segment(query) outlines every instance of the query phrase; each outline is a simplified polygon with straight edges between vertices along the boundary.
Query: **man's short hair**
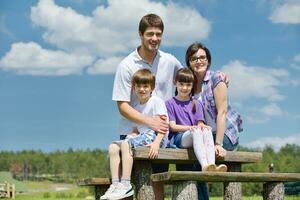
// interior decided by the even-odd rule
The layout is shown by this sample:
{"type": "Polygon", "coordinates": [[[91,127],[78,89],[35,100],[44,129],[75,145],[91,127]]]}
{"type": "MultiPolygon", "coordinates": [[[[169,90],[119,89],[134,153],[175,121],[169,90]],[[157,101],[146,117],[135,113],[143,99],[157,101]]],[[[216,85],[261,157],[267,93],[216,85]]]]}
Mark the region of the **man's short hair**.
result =
{"type": "Polygon", "coordinates": [[[152,14],[148,14],[142,17],[139,24],[139,32],[143,35],[146,30],[146,29],[150,27],[154,27],[159,28],[163,33],[164,28],[164,25],[162,20],[158,15],[154,14],[150,13],[152,14]]]}
{"type": "Polygon", "coordinates": [[[152,91],[155,87],[155,77],[151,72],[150,70],[146,69],[141,69],[137,71],[133,74],[132,81],[132,86],[134,87],[135,85],[142,84],[150,84],[150,85],[152,89],[152,91]]]}

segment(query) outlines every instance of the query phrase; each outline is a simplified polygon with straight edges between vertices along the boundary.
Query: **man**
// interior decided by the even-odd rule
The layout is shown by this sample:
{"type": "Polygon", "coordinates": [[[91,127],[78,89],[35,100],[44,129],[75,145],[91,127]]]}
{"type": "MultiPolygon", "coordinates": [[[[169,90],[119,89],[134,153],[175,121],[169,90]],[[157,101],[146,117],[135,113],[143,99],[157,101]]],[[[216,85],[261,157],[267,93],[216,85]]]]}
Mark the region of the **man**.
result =
{"type": "MultiPolygon", "coordinates": [[[[165,101],[174,95],[173,84],[177,70],[183,67],[181,63],[172,55],[159,50],[160,45],[164,29],[164,25],[162,20],[157,14],[147,14],[140,20],[139,27],[139,34],[141,41],[140,46],[134,51],[121,61],[116,71],[113,90],[112,100],[116,101],[121,117],[119,127],[120,139],[125,139],[126,135],[131,132],[133,122],[147,126],[157,132],[166,133],[169,126],[168,123],[158,117],[150,117],[142,114],[133,108],[138,102],[136,96],[132,90],[131,85],[131,79],[133,74],[138,70],[143,68],[149,69],[156,77],[156,84],[155,89],[152,94],[159,97],[165,101]]],[[[208,199],[208,192],[206,184],[199,184],[198,189],[199,199],[208,199]]],[[[163,199],[163,187],[160,185],[155,185],[154,187],[156,199],[163,199]]],[[[153,165],[153,171],[157,173],[168,170],[166,166],[159,165],[153,165]]],[[[191,166],[177,165],[177,170],[186,171],[191,170],[191,166]]],[[[195,166],[192,170],[200,170],[199,166],[195,166]]],[[[119,151],[119,147],[116,146],[114,150],[119,151]]],[[[227,76],[226,78],[226,83],[228,83],[227,76]]]]}
{"type": "MultiPolygon", "coordinates": [[[[144,115],[133,108],[138,103],[136,95],[132,92],[131,83],[132,75],[138,70],[142,68],[148,69],[156,76],[156,84],[155,89],[152,93],[152,95],[157,96],[164,100],[170,99],[173,95],[173,82],[176,71],[182,67],[181,63],[172,55],[159,50],[164,28],[163,20],[158,16],[154,14],[147,14],[140,20],[139,27],[139,34],[141,41],[140,46],[134,51],[121,61],[116,71],[113,90],[112,100],[117,101],[117,105],[121,116],[119,127],[120,139],[124,139],[128,133],[130,133],[132,129],[132,122],[133,122],[147,126],[157,132],[166,133],[169,127],[168,123],[159,117],[151,117],[144,115]]],[[[163,186],[154,185],[156,199],[163,199],[163,186]]],[[[154,172],[166,171],[168,167],[156,166],[154,164],[153,168],[154,172]]]]}

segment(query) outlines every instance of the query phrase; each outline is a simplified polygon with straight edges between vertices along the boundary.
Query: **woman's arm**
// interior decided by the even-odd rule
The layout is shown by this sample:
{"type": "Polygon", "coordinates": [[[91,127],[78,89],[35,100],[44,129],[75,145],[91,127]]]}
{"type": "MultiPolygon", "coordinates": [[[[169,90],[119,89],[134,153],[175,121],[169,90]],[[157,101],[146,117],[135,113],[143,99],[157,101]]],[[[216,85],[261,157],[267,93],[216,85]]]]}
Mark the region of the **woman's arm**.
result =
{"type": "Polygon", "coordinates": [[[216,129],[216,138],[215,142],[216,146],[216,152],[217,156],[219,156],[224,157],[226,154],[226,152],[222,147],[224,135],[226,128],[226,117],[228,104],[227,99],[227,87],[225,83],[224,82],[220,82],[214,89],[214,97],[216,105],[217,110],[216,129]]]}
{"type": "Polygon", "coordinates": [[[181,125],[177,125],[175,121],[171,121],[169,122],[170,130],[173,132],[183,132],[191,129],[192,127],[193,126],[181,125]]]}

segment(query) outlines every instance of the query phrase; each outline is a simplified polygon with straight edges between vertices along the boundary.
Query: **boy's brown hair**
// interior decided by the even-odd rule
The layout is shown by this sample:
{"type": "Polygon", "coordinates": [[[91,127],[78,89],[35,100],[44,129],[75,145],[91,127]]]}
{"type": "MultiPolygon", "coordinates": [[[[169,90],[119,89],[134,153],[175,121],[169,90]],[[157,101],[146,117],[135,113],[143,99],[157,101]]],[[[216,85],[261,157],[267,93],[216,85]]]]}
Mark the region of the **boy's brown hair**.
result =
{"type": "Polygon", "coordinates": [[[134,85],[143,84],[150,84],[152,91],[155,87],[155,77],[150,70],[146,69],[141,69],[137,71],[133,74],[132,81],[132,87],[136,86],[134,85]]]}

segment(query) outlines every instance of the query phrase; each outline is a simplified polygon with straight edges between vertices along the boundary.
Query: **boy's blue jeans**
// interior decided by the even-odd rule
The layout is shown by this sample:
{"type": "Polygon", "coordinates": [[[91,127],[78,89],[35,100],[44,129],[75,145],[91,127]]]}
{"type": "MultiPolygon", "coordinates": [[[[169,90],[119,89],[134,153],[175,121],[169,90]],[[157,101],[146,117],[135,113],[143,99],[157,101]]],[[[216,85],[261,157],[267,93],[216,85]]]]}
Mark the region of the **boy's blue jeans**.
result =
{"type": "MultiPolygon", "coordinates": [[[[209,196],[208,187],[207,183],[203,182],[197,182],[198,198],[198,200],[209,200],[209,196]]],[[[201,171],[201,168],[200,164],[186,165],[188,164],[177,164],[176,166],[176,170],[179,171],[201,171]]],[[[228,151],[233,151],[237,148],[238,144],[237,142],[234,146],[226,135],[224,135],[223,144],[223,148],[227,150],[228,151]]],[[[216,135],[214,134],[213,133],[214,141],[216,135]]]]}

